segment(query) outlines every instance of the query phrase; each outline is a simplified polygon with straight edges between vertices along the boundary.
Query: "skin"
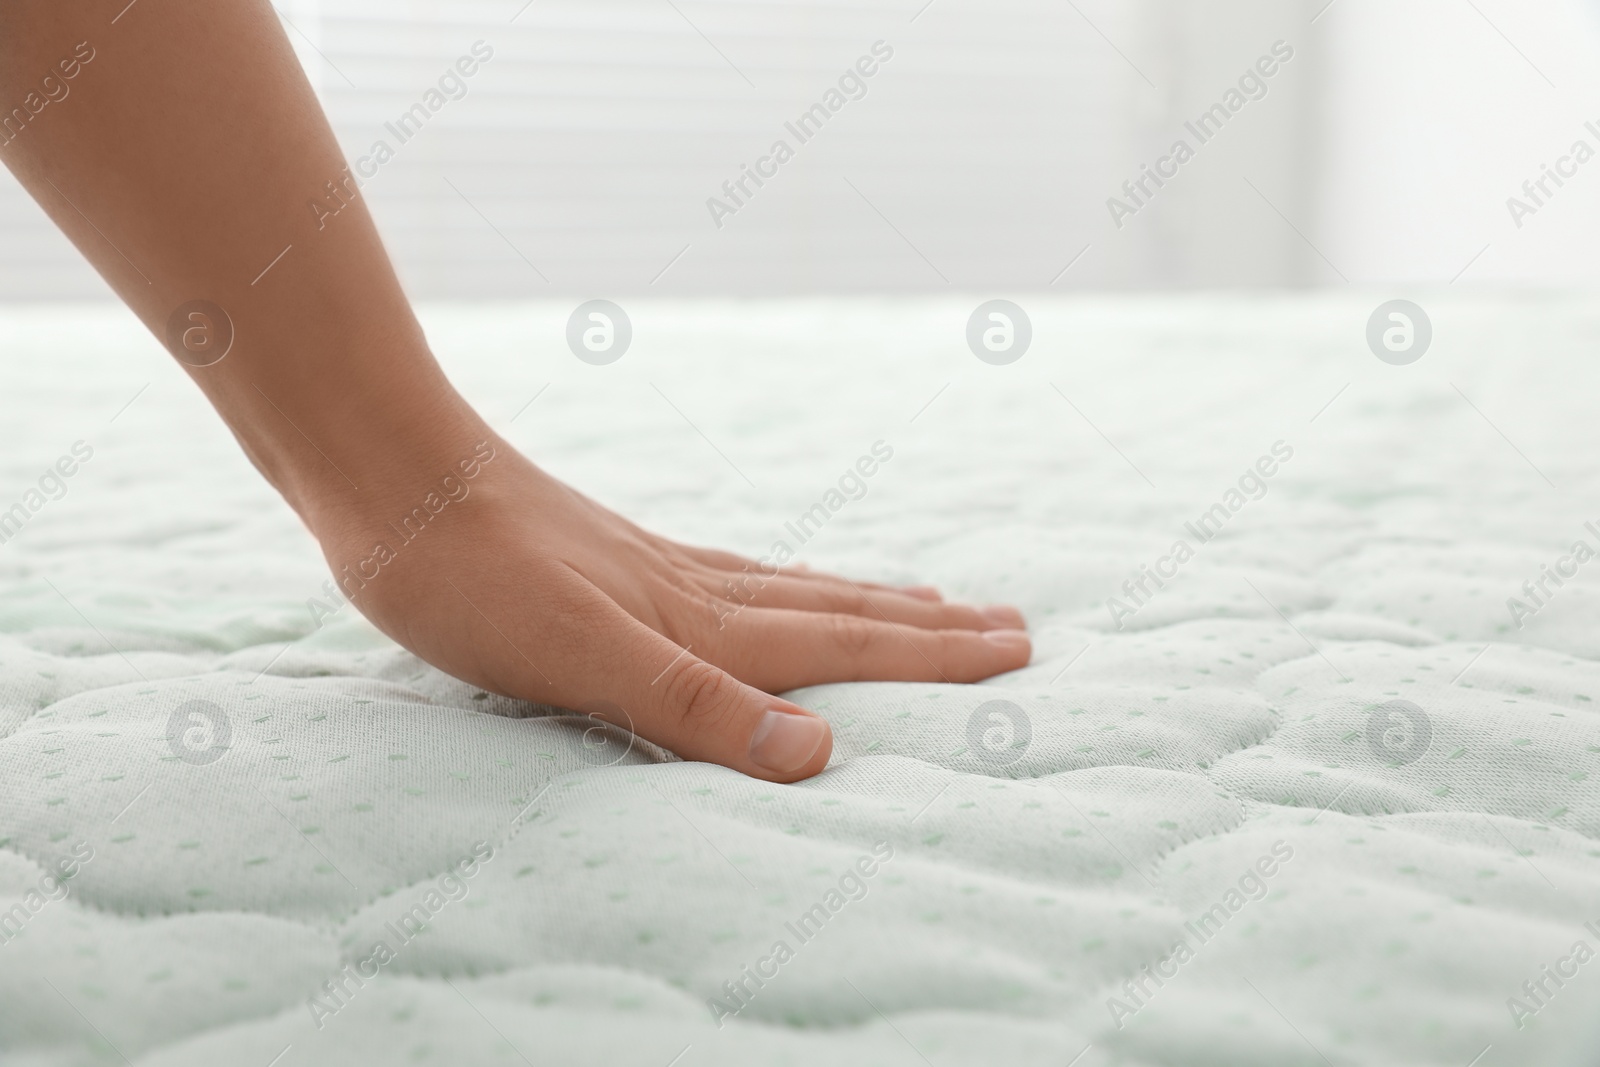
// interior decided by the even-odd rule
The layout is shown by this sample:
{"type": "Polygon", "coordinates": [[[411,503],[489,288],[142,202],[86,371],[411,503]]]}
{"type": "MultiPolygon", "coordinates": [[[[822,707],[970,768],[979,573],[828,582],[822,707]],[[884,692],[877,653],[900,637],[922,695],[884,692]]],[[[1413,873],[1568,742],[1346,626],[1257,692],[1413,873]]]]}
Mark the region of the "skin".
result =
{"type": "Polygon", "coordinates": [[[142,322],[175,354],[233,432],[248,457],[306,523],[356,607],[382,631],[438,669],[498,694],[594,713],[682,756],[784,783],[817,774],[827,763],[832,741],[827,721],[770,693],[853,679],[972,682],[1026,665],[1031,648],[1018,611],[947,604],[930,588],[893,589],[790,568],[736,599],[729,586],[758,568],[730,553],[682,545],[646,531],[545,474],[492,430],[445,378],[403,293],[363,200],[321,223],[308,205],[344,174],[345,161],[271,6],[259,0],[191,4],[168,0],[7,0],[0,16],[0,119],[45,87],[57,98],[0,137],[0,158],[142,322]],[[225,308],[235,338],[224,359],[204,367],[169,338],[169,316],[197,298],[225,308]],[[446,474],[469,492],[437,512],[413,541],[400,537],[399,522],[437,493],[446,474]],[[60,66],[82,43],[94,52],[67,80],[60,66]],[[391,545],[392,560],[373,562],[377,542],[391,545]]]}

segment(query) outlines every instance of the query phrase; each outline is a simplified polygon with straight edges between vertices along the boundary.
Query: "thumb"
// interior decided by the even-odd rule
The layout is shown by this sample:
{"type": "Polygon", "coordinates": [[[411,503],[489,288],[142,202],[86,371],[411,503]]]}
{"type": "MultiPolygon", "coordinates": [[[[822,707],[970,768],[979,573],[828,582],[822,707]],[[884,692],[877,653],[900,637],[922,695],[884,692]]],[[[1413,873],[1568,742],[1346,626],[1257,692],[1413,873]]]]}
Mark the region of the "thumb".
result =
{"type": "Polygon", "coordinates": [[[646,653],[632,658],[632,665],[617,682],[616,702],[630,714],[635,732],[685,759],[721,764],[756,778],[787,783],[812,776],[825,768],[832,749],[831,729],[827,721],[788,701],[776,698],[745,684],[719,668],[704,661],[639,623],[645,635],[646,653]]]}

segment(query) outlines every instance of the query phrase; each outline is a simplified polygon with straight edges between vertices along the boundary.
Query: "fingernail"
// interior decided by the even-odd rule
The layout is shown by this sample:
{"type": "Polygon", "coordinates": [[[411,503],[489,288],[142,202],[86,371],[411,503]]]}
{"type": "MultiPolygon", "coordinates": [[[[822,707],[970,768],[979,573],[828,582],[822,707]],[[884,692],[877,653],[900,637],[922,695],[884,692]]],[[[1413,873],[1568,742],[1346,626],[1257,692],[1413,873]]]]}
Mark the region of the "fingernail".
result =
{"type": "Polygon", "coordinates": [[[1006,605],[991,605],[979,609],[979,614],[989,621],[1011,629],[1022,629],[1025,625],[1024,617],[1016,608],[1006,605]]]}
{"type": "Polygon", "coordinates": [[[1014,651],[1030,647],[1030,639],[1025,631],[1013,629],[996,630],[984,631],[981,635],[984,639],[997,646],[1008,651],[1014,651]]]}
{"type": "Polygon", "coordinates": [[[768,710],[758,724],[751,739],[750,757],[754,763],[774,773],[785,774],[794,772],[811,760],[827,736],[828,728],[825,722],[812,716],[768,710]]]}

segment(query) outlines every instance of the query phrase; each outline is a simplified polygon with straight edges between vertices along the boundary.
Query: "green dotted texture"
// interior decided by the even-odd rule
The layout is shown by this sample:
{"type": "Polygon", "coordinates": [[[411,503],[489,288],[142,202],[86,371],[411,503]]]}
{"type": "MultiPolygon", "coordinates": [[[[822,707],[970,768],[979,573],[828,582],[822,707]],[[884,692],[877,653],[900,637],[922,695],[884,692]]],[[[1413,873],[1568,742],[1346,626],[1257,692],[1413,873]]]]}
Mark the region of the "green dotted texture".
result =
{"type": "Polygon", "coordinates": [[[243,459],[194,391],[119,311],[0,313],[0,346],[10,353],[0,423],[17,428],[0,467],[0,509],[80,437],[96,455],[0,552],[0,1055],[7,1065],[601,1064],[1438,1065],[1552,1063],[1600,998],[1600,961],[1556,987],[1520,1031],[1507,1002],[1600,930],[1600,569],[1583,568],[1518,627],[1505,604],[1599,520],[1591,415],[1600,311],[1582,300],[1429,300],[1435,349],[1406,369],[1373,360],[1362,338],[1377,292],[1324,297],[1029,300],[1035,347],[1006,369],[978,364],[963,345],[968,299],[629,304],[637,339],[625,360],[601,371],[574,361],[560,343],[565,304],[429,310],[429,335],[460,386],[519,447],[608,504],[669,535],[760,556],[879,439],[895,454],[796,556],[815,566],[888,582],[935,581],[952,597],[1021,606],[1036,640],[1030,667],[980,684],[846,682],[787,694],[833,722],[834,758],[815,780],[777,787],[638,744],[586,759],[582,721],[474,690],[398,650],[347,608],[319,623],[306,606],[325,578],[314,544],[243,459]],[[1206,543],[1184,531],[1279,440],[1294,454],[1206,543]],[[227,721],[228,744],[211,763],[178,758],[168,724],[186,701],[209,701],[227,721]],[[1196,551],[1175,577],[1131,603],[1122,589],[1185,537],[1196,551]],[[87,846],[93,854],[56,893],[46,871],[87,846]],[[748,993],[736,1014],[709,1005],[741,980],[748,993]],[[1395,700],[1420,708],[1422,728],[1381,708],[1395,700]],[[359,975],[381,941],[393,957],[359,975]],[[1115,623],[1107,598],[1139,608],[1115,623]]]}

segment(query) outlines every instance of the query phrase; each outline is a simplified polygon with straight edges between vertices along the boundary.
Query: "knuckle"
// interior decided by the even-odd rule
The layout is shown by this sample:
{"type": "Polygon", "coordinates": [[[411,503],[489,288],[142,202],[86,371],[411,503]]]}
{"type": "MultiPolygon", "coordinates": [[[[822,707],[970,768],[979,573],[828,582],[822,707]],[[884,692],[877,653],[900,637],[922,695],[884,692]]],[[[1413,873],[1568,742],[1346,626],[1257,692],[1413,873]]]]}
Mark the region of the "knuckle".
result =
{"type": "Polygon", "coordinates": [[[834,610],[853,615],[867,617],[876,617],[870,598],[856,589],[846,587],[832,591],[834,610]]]}
{"type": "Polygon", "coordinates": [[[798,587],[807,591],[825,610],[851,614],[865,614],[870,608],[870,601],[864,593],[849,583],[832,579],[820,579],[805,579],[806,585],[798,587]]]}
{"type": "Polygon", "coordinates": [[[842,614],[832,616],[830,637],[834,645],[844,654],[851,657],[862,657],[873,647],[876,637],[876,627],[870,622],[858,616],[842,614]]]}
{"type": "Polygon", "coordinates": [[[675,668],[665,681],[665,698],[669,706],[679,717],[684,727],[694,733],[715,731],[728,724],[734,713],[736,701],[735,684],[731,678],[716,666],[694,659],[675,668]]]}
{"type": "Polygon", "coordinates": [[[671,589],[664,590],[657,603],[658,614],[651,627],[680,647],[701,643],[711,634],[716,632],[729,610],[729,605],[701,589],[671,589]]]}
{"type": "Polygon", "coordinates": [[[986,647],[981,636],[977,632],[958,629],[936,630],[928,649],[937,661],[957,669],[973,659],[986,647]]]}
{"type": "Polygon", "coordinates": [[[962,605],[940,605],[925,605],[921,610],[928,618],[928,626],[935,629],[967,632],[976,632],[986,628],[987,620],[975,609],[962,605]]]}

